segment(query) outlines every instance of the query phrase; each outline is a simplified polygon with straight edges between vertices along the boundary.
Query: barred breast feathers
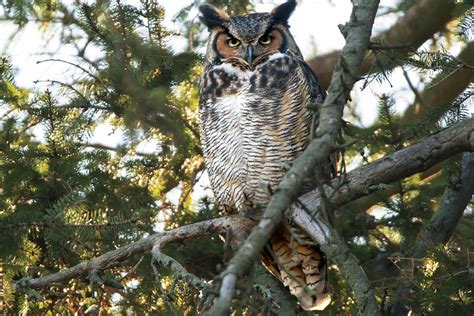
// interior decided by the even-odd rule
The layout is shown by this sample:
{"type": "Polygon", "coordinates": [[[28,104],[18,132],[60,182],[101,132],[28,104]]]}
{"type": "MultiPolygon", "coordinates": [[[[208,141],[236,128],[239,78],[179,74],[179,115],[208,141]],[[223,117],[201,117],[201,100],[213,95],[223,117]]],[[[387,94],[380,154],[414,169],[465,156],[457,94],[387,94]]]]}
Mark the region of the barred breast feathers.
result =
{"type": "Polygon", "coordinates": [[[302,72],[293,56],[277,52],[253,71],[246,71],[227,63],[211,66],[204,76],[201,90],[202,94],[200,116],[203,148],[210,173],[211,184],[219,202],[238,206],[238,208],[250,206],[247,200],[260,204],[265,204],[268,194],[262,187],[265,183],[275,186],[282,174],[282,166],[285,161],[292,160],[306,145],[307,128],[310,115],[303,105],[311,100],[309,88],[301,89],[301,78],[302,72]],[[236,191],[235,186],[244,187],[241,194],[234,196],[235,200],[230,201],[223,196],[229,196],[224,191],[236,191]]]}

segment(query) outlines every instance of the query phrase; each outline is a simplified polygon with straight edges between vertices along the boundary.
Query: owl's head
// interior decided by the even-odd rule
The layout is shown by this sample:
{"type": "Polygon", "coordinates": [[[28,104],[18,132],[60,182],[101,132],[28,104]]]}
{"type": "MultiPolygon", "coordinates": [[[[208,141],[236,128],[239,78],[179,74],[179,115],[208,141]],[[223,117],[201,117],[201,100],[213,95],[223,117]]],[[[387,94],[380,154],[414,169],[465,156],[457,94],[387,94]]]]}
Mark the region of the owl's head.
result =
{"type": "Polygon", "coordinates": [[[265,61],[272,55],[276,53],[286,53],[290,52],[297,57],[303,58],[294,40],[289,31],[288,20],[296,6],[296,1],[292,0],[275,7],[270,13],[255,13],[239,16],[229,16],[224,12],[215,8],[209,4],[203,4],[198,7],[201,13],[200,19],[210,30],[210,35],[207,53],[207,59],[209,63],[218,64],[225,62],[240,66],[244,68],[252,69],[259,64],[265,61]]]}

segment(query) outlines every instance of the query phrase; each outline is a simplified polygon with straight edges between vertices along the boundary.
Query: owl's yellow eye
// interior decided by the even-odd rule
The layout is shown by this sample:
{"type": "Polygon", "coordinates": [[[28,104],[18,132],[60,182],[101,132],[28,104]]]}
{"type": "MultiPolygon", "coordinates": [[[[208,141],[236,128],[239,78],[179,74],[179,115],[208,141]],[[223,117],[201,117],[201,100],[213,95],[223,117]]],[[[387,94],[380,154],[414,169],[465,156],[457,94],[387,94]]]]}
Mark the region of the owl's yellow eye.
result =
{"type": "Polygon", "coordinates": [[[227,45],[228,43],[229,47],[235,47],[239,46],[241,42],[235,38],[232,37],[227,40],[227,45]]]}
{"type": "Polygon", "coordinates": [[[263,35],[265,36],[260,37],[259,42],[264,45],[267,45],[271,44],[272,41],[272,37],[268,35],[263,35]]]}

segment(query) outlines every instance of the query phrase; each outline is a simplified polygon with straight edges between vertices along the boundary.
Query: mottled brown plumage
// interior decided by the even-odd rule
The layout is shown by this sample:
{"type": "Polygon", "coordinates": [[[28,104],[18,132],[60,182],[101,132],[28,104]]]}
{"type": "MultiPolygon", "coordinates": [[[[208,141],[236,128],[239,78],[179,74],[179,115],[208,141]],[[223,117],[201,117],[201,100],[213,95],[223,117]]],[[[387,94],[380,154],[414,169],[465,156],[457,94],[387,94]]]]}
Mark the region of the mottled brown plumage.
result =
{"type": "MultiPolygon", "coordinates": [[[[326,94],[305,62],[288,28],[287,21],[296,5],[294,1],[288,1],[268,13],[257,13],[231,17],[207,4],[200,5],[201,19],[209,28],[210,32],[205,69],[200,88],[200,114],[201,140],[212,188],[220,207],[228,213],[244,213],[258,206],[265,206],[269,201],[268,187],[276,187],[284,174],[284,165],[297,157],[307,146],[310,127],[311,113],[305,106],[309,103],[322,103],[326,94]]],[[[282,225],[279,230],[270,240],[270,252],[264,255],[264,262],[298,299],[302,307],[307,310],[322,309],[331,301],[327,289],[326,261],[320,249],[298,228],[282,225]]]]}

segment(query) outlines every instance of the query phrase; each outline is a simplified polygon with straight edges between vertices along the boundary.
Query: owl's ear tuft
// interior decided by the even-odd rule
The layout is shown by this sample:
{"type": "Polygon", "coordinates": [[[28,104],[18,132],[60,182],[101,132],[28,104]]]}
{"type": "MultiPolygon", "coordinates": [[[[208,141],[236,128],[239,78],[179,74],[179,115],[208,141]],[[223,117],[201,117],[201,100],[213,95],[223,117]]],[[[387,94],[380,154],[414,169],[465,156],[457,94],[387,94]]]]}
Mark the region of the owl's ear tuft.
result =
{"type": "Polygon", "coordinates": [[[200,21],[204,24],[210,29],[217,27],[223,27],[229,20],[229,16],[224,12],[207,3],[200,4],[198,8],[202,15],[199,17],[200,21]]]}
{"type": "Polygon", "coordinates": [[[270,14],[272,15],[274,23],[278,23],[279,22],[284,24],[288,24],[288,20],[291,15],[296,7],[296,1],[294,0],[290,0],[278,6],[273,9],[270,14]]]}

